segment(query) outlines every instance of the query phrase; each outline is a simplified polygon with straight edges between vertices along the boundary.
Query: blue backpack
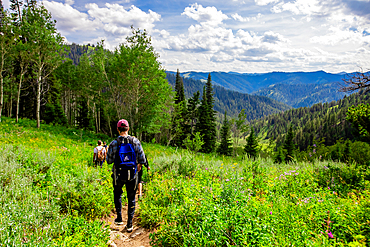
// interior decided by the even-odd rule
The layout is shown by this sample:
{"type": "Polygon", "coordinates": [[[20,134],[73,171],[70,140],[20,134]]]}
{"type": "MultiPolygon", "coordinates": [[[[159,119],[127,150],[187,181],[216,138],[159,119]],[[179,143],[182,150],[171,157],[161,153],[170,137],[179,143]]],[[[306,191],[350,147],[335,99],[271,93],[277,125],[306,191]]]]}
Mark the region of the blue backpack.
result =
{"type": "Polygon", "coordinates": [[[117,141],[117,149],[114,163],[116,176],[117,180],[126,181],[131,181],[136,178],[137,168],[136,154],[135,151],[133,144],[133,137],[129,136],[123,138],[123,142],[118,136],[117,141]]]}

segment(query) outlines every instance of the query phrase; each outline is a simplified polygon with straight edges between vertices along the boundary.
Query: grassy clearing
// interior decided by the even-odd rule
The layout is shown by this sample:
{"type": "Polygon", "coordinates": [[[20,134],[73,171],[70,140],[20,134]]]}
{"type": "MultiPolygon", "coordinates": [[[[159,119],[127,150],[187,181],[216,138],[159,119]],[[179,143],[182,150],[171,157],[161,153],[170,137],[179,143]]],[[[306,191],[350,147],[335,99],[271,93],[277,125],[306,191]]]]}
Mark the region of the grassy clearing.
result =
{"type": "MultiPolygon", "coordinates": [[[[145,143],[143,147],[150,160],[152,171],[144,173],[145,195],[138,213],[143,226],[157,228],[157,232],[151,236],[153,246],[360,246],[370,245],[370,172],[366,167],[332,162],[303,162],[280,166],[267,159],[252,160],[200,154],[192,155],[186,151],[145,143]]],[[[0,193],[0,242],[10,246],[28,245],[33,246],[105,246],[108,236],[107,228],[102,226],[100,218],[110,212],[113,208],[110,168],[106,164],[102,170],[91,166],[92,150],[97,139],[110,140],[106,137],[71,129],[42,125],[41,130],[36,130],[34,121],[22,120],[18,125],[11,119],[4,118],[0,126],[0,163],[0,182],[2,186],[0,193]]]]}

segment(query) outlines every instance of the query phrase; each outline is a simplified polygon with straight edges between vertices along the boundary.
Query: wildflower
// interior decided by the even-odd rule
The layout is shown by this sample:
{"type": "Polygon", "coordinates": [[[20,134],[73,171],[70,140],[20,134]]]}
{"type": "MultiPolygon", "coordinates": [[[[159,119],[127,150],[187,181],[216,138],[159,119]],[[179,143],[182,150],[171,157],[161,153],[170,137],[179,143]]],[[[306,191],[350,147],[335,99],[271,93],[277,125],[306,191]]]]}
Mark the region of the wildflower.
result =
{"type": "Polygon", "coordinates": [[[316,144],[313,144],[314,147],[316,147],[316,144]]]}
{"type": "Polygon", "coordinates": [[[270,215],[272,215],[272,211],[270,211],[270,215]]]}
{"type": "Polygon", "coordinates": [[[330,187],[327,188],[330,190],[330,187]]]}
{"type": "Polygon", "coordinates": [[[333,234],[329,231],[327,233],[329,238],[334,238],[333,234]]]}
{"type": "Polygon", "coordinates": [[[205,170],[208,170],[208,168],[205,168],[205,170]]]}
{"type": "Polygon", "coordinates": [[[313,153],[316,153],[316,149],[313,149],[313,153]]]}
{"type": "Polygon", "coordinates": [[[311,153],[309,153],[309,156],[312,157],[311,153]]]}
{"type": "MultiPolygon", "coordinates": [[[[326,166],[324,166],[324,169],[330,169],[326,166]]],[[[321,156],[320,155],[320,157],[321,157],[321,156]]]]}
{"type": "Polygon", "coordinates": [[[171,191],[174,191],[174,188],[172,188],[171,191]]]}
{"type": "Polygon", "coordinates": [[[194,184],[190,185],[193,186],[194,186],[194,184]]]}
{"type": "Polygon", "coordinates": [[[226,179],[226,181],[229,181],[229,179],[226,179]]]}
{"type": "Polygon", "coordinates": [[[320,155],[319,158],[320,160],[322,157],[322,155],[320,155]]]}

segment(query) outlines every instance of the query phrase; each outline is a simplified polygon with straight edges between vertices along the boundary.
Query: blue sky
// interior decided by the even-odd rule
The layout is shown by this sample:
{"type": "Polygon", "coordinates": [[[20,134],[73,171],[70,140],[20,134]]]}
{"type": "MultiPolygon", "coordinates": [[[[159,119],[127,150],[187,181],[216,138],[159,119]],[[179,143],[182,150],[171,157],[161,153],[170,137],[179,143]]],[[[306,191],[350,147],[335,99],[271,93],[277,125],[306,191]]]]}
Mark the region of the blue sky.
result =
{"type": "MultiPolygon", "coordinates": [[[[46,0],[41,1],[57,21],[57,27],[68,43],[91,44],[104,39],[106,47],[112,50],[125,40],[130,33],[130,26],[147,30],[152,37],[152,43],[159,55],[164,68],[173,71],[179,68],[181,72],[190,71],[232,71],[246,73],[256,73],[276,71],[311,71],[324,70],[328,72],[350,72],[370,69],[370,0],[232,0],[196,1],[174,0],[170,1],[156,0],[132,0],[110,1],[86,0],[46,0]]],[[[9,7],[9,0],[3,0],[5,8],[9,7]]]]}

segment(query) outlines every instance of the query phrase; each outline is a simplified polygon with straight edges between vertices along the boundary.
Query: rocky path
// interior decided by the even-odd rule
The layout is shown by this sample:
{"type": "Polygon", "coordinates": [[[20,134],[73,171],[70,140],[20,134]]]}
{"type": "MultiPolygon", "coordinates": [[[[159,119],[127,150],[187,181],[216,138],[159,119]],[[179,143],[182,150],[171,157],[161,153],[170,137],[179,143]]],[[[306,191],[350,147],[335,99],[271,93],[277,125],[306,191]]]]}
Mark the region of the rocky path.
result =
{"type": "MultiPolygon", "coordinates": [[[[150,247],[150,241],[149,234],[153,232],[153,230],[149,230],[144,228],[140,226],[136,214],[133,221],[133,225],[134,229],[131,233],[128,233],[125,227],[125,224],[127,220],[127,205],[123,208],[122,215],[124,224],[119,226],[114,224],[114,221],[116,217],[116,212],[112,213],[107,217],[103,219],[110,228],[110,241],[108,242],[108,246],[115,247],[150,247]]],[[[140,206],[140,201],[136,200],[136,211],[140,206]]]]}

